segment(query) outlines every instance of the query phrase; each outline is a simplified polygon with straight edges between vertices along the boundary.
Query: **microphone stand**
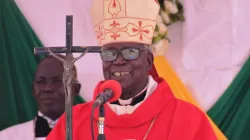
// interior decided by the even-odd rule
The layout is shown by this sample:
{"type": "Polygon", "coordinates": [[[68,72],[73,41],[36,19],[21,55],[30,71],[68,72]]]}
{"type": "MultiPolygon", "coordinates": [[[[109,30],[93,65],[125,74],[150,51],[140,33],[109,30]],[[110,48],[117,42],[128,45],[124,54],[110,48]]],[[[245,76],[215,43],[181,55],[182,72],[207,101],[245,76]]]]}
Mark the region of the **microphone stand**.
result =
{"type": "Polygon", "coordinates": [[[106,140],[106,138],[104,132],[104,128],[105,114],[105,109],[103,105],[101,105],[99,109],[99,113],[98,124],[98,136],[97,140],[106,140]]]}

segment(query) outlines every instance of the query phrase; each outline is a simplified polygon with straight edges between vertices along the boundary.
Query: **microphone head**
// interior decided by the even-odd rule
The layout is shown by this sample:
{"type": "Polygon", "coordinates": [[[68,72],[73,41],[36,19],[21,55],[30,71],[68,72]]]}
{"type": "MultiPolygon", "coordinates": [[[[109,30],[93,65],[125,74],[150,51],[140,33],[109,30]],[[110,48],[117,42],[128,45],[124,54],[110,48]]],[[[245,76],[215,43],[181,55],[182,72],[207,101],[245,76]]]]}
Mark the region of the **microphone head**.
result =
{"type": "Polygon", "coordinates": [[[108,100],[108,102],[113,102],[119,99],[121,95],[122,91],[121,85],[116,81],[114,80],[108,80],[106,81],[101,85],[99,89],[99,93],[103,92],[105,89],[111,89],[113,92],[113,97],[108,100]]]}

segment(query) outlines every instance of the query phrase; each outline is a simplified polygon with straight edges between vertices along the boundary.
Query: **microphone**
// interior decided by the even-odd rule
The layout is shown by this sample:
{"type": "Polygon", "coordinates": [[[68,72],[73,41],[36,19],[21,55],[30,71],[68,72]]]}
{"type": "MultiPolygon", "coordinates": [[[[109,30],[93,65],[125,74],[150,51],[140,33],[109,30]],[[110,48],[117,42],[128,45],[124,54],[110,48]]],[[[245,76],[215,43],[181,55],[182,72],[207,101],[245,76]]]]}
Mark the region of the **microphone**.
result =
{"type": "Polygon", "coordinates": [[[113,102],[117,100],[121,95],[122,89],[120,85],[117,81],[113,80],[108,80],[106,81],[100,86],[99,91],[100,94],[97,97],[92,106],[94,108],[95,108],[107,102],[113,102]]]}
{"type": "Polygon", "coordinates": [[[104,127],[105,113],[103,104],[107,102],[112,102],[117,100],[121,95],[122,89],[120,85],[117,81],[113,80],[108,80],[101,84],[101,85],[99,89],[95,89],[100,91],[96,92],[99,93],[100,93],[96,98],[92,106],[91,119],[91,132],[92,140],[94,140],[94,127],[93,123],[94,109],[100,106],[99,110],[98,127],[98,140],[106,140],[106,138],[104,132],[104,127]]]}

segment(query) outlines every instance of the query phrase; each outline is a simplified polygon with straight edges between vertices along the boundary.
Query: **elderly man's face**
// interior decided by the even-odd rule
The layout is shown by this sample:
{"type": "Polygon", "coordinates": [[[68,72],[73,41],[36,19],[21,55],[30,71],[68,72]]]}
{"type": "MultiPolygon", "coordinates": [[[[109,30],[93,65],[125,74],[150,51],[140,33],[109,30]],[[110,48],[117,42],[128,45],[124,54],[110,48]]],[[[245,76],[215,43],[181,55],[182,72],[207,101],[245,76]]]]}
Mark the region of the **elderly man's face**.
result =
{"type": "MultiPolygon", "coordinates": [[[[63,66],[61,62],[55,59],[46,59],[39,65],[37,71],[33,87],[34,89],[34,93],[33,93],[37,101],[39,108],[40,111],[44,114],[52,119],[56,119],[61,116],[65,109],[65,98],[63,80],[62,82],[63,74],[63,66]]],[[[75,93],[76,92],[74,88],[73,89],[73,93],[75,93]]]]}
{"type": "Polygon", "coordinates": [[[128,94],[134,94],[138,88],[142,88],[139,86],[145,86],[145,81],[146,82],[147,82],[148,72],[150,70],[152,63],[152,55],[145,49],[143,44],[131,43],[112,43],[114,44],[109,44],[104,46],[102,51],[107,53],[104,55],[102,55],[103,65],[104,78],[107,80],[115,80],[119,82],[121,84],[123,92],[121,98],[127,99],[126,98],[132,97],[128,94]],[[105,55],[109,54],[112,56],[112,51],[114,52],[119,51],[121,51],[120,52],[115,60],[111,61],[113,59],[108,59],[112,57],[105,57],[105,55]],[[138,56],[136,56],[136,51],[139,51],[138,56]],[[111,60],[110,61],[106,61],[103,59],[109,60],[111,60]],[[129,51],[125,49],[130,48],[129,51]],[[123,57],[127,55],[126,59],[123,57]],[[134,51],[133,48],[137,48],[134,51]],[[121,50],[125,50],[124,49],[126,50],[122,52],[121,50]],[[123,56],[121,55],[123,52],[123,56]],[[133,60],[128,60],[131,59],[133,60]]]}

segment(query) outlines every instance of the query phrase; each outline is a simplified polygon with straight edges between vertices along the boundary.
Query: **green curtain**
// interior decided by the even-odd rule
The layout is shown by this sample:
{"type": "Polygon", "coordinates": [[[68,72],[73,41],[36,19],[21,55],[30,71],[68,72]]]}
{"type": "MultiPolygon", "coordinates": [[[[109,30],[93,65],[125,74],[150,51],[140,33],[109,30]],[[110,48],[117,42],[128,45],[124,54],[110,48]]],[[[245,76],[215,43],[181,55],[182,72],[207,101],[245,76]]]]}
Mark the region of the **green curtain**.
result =
{"type": "MultiPolygon", "coordinates": [[[[34,98],[32,95],[32,83],[35,70],[38,63],[42,58],[42,56],[34,56],[33,51],[34,47],[43,46],[41,42],[32,29],[21,12],[18,7],[13,0],[0,0],[0,111],[1,109],[0,118],[0,131],[7,127],[27,121],[33,119],[37,112],[37,106],[34,98]]],[[[74,104],[82,103],[85,101],[78,95],[74,100],[74,104]]]]}
{"type": "Polygon", "coordinates": [[[250,131],[249,133],[250,127],[250,56],[241,70],[228,88],[225,92],[211,109],[207,112],[208,114],[211,118],[224,133],[229,140],[250,140],[250,131]]]}
{"type": "Polygon", "coordinates": [[[39,58],[35,57],[33,51],[34,46],[42,46],[42,44],[37,37],[17,6],[13,0],[0,0],[0,65],[0,111],[1,109],[0,118],[0,130],[12,125],[20,123],[32,119],[37,112],[37,107],[35,103],[34,99],[32,95],[32,87],[33,75],[39,58]]]}
{"type": "Polygon", "coordinates": [[[81,104],[81,103],[85,103],[86,101],[79,95],[80,96],[76,96],[74,99],[74,105],[81,104]]]}

